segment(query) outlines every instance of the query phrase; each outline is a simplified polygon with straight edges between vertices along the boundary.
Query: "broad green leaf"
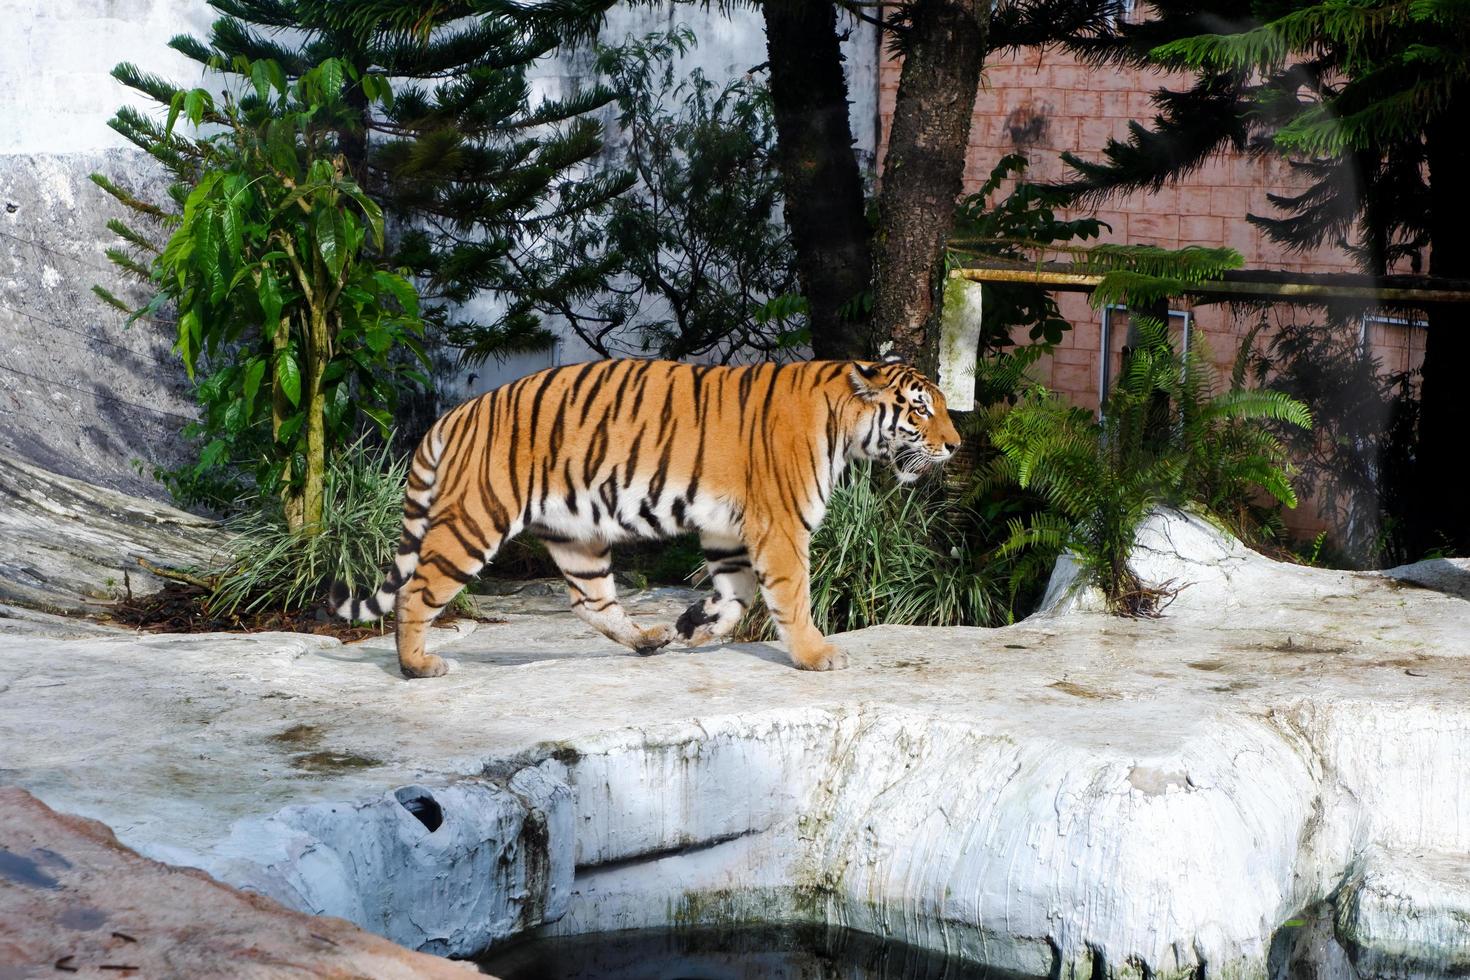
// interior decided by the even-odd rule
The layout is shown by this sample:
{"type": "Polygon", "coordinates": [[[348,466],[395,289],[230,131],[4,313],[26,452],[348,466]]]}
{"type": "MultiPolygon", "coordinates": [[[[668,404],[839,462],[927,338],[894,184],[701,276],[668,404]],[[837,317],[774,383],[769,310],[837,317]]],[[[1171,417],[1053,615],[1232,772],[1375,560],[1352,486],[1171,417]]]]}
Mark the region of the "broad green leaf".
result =
{"type": "Polygon", "coordinates": [[[293,406],[300,404],[301,386],[301,373],[294,352],[289,348],[278,353],[276,357],[275,368],[275,380],[277,385],[293,406]]]}
{"type": "Polygon", "coordinates": [[[215,438],[201,451],[198,463],[198,469],[203,470],[212,469],[227,459],[228,449],[228,443],[223,439],[215,438]]]}
{"type": "Polygon", "coordinates": [[[418,294],[413,284],[403,277],[386,271],[376,271],[373,276],[379,290],[390,293],[397,301],[399,306],[405,313],[416,317],[418,313],[418,294]]]}
{"type": "Polygon", "coordinates": [[[170,106],[164,130],[164,138],[167,139],[171,137],[176,122],[182,108],[185,92],[179,91],[174,93],[170,101],[170,106]]]}
{"type": "Polygon", "coordinates": [[[331,207],[317,208],[314,218],[314,231],[317,249],[322,261],[333,276],[339,275],[346,256],[346,230],[343,225],[341,212],[331,207]]]}
{"type": "Polygon", "coordinates": [[[271,77],[267,61],[263,59],[252,64],[249,72],[252,83],[258,98],[263,102],[268,99],[271,87],[271,77]]]}
{"type": "Polygon", "coordinates": [[[257,295],[263,314],[263,327],[268,331],[273,331],[280,318],[283,303],[279,285],[271,266],[264,266],[261,271],[260,281],[257,287],[257,295]]]}
{"type": "Polygon", "coordinates": [[[368,347],[376,354],[381,354],[385,352],[392,346],[393,336],[391,332],[380,325],[375,324],[367,329],[365,336],[365,341],[368,347]]]}
{"type": "Polygon", "coordinates": [[[265,359],[257,357],[252,359],[247,366],[244,374],[243,391],[247,412],[253,411],[254,402],[264,377],[267,365],[265,359]]]}
{"type": "Polygon", "coordinates": [[[184,113],[193,125],[197,127],[201,125],[206,111],[212,107],[212,97],[203,89],[195,88],[185,93],[184,102],[184,113]]]}
{"type": "Polygon", "coordinates": [[[240,433],[247,427],[249,419],[249,408],[243,398],[232,401],[229,405],[224,416],[224,426],[227,432],[234,434],[240,433]]]}
{"type": "Polygon", "coordinates": [[[376,422],[382,435],[386,437],[393,424],[393,416],[387,411],[376,406],[361,405],[360,411],[376,422]]]}
{"type": "Polygon", "coordinates": [[[292,442],[300,431],[305,421],[305,412],[296,412],[283,421],[276,436],[277,444],[288,444],[292,442]]]}

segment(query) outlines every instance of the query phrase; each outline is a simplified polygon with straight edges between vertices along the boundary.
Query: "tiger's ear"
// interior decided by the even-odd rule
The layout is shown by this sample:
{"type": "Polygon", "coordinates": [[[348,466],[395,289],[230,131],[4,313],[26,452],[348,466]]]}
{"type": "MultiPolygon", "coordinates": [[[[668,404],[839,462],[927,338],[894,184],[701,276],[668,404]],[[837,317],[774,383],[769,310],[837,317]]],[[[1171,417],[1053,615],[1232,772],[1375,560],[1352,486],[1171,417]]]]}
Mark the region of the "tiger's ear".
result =
{"type": "Polygon", "coordinates": [[[886,383],[878,367],[870,363],[854,362],[849,373],[849,379],[854,393],[860,400],[869,401],[877,398],[886,383]]]}

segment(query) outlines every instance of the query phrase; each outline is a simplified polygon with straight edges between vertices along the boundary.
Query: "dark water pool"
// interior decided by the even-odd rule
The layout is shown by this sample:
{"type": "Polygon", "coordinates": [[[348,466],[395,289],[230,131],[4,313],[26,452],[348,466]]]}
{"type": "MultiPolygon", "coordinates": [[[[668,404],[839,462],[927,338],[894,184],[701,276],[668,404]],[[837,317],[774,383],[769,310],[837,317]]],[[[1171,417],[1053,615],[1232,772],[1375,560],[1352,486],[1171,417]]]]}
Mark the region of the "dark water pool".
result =
{"type": "Polygon", "coordinates": [[[1019,975],[981,968],[910,946],[846,930],[815,928],[761,928],[734,930],[645,930],[595,934],[573,937],[516,940],[479,960],[481,970],[508,980],[840,980],[1031,980],[1019,975]]]}

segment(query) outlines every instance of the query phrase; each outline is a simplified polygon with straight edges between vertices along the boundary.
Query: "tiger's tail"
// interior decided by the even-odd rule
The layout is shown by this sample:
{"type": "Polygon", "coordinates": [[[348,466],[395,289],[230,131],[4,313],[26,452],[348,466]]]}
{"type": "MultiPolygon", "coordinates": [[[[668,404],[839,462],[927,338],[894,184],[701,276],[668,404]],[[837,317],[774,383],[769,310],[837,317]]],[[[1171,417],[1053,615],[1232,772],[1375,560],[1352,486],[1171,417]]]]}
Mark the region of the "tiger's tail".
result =
{"type": "Polygon", "coordinates": [[[430,508],[437,494],[437,469],[444,448],[443,419],[429,430],[416,449],[407,480],[400,545],[392,569],[372,596],[362,599],[352,597],[349,585],[341,580],[332,584],[329,595],[329,609],[334,616],[350,621],[380,620],[392,608],[396,594],[413,575],[419,563],[419,550],[428,527],[430,508]]]}

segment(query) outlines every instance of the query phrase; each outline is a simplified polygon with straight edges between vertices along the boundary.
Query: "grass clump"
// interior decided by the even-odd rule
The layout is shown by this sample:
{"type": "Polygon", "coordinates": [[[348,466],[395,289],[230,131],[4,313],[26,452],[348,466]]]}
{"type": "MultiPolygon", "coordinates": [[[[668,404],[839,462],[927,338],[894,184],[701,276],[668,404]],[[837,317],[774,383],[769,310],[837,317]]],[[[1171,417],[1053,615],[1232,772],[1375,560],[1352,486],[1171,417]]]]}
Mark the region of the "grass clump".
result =
{"type": "Polygon", "coordinates": [[[390,445],[371,446],[361,439],[329,462],[324,480],[323,519],[314,535],[291,530],[278,495],[261,493],[256,500],[246,502],[246,511],[226,523],[232,543],[220,563],[223,569],[214,578],[208,604],[213,612],[236,614],[269,610],[295,611],[320,603],[333,580],[345,581],[357,592],[377,587],[384,569],[396,554],[400,538],[403,502],[409,457],[394,455],[390,445]]]}

